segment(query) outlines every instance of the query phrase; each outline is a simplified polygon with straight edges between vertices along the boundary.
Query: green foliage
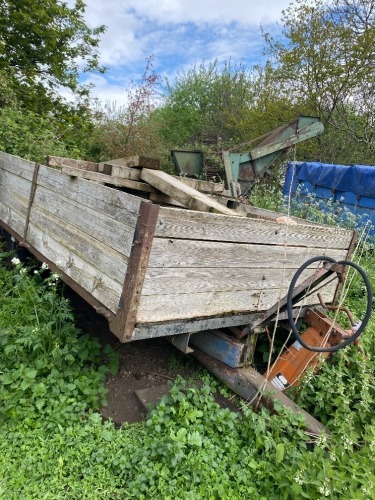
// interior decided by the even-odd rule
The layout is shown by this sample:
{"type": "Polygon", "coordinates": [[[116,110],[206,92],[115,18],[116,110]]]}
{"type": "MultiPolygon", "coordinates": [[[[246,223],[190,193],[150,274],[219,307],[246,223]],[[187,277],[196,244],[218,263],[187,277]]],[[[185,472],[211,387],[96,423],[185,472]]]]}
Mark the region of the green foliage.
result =
{"type": "Polygon", "coordinates": [[[167,82],[165,101],[162,107],[157,110],[155,118],[159,124],[163,141],[175,147],[184,145],[192,135],[197,141],[202,134],[214,132],[227,141],[235,135],[231,129],[239,120],[253,100],[253,94],[249,70],[244,65],[235,65],[230,60],[224,62],[221,69],[218,62],[208,63],[203,62],[199,65],[191,67],[188,71],[180,71],[173,85],[167,82]]]}
{"type": "Polygon", "coordinates": [[[87,407],[97,408],[104,396],[103,381],[107,368],[100,366],[100,353],[99,344],[87,336],[78,337],[69,303],[61,295],[58,284],[59,276],[52,273],[45,279],[47,266],[43,264],[42,269],[34,269],[23,266],[17,258],[12,258],[13,272],[0,266],[0,286],[2,290],[0,324],[0,422],[9,429],[23,429],[41,427],[46,431],[51,431],[57,426],[69,422],[80,421],[87,407]]]}
{"type": "MultiPolygon", "coordinates": [[[[51,498],[55,499],[176,498],[194,499],[219,498],[276,500],[302,498],[317,500],[322,498],[367,500],[375,495],[375,436],[374,427],[375,393],[373,381],[375,369],[374,321],[369,325],[359,349],[354,346],[336,355],[323,365],[319,375],[307,377],[295,397],[299,404],[322,420],[331,432],[331,436],[311,437],[303,431],[303,418],[279,406],[272,415],[266,410],[255,412],[244,403],[240,414],[218,406],[214,398],[216,391],[228,393],[209,377],[203,377],[199,388],[180,379],[150,414],[145,423],[132,426],[125,424],[117,430],[111,421],[104,422],[97,410],[104,395],[103,381],[108,368],[103,366],[98,343],[86,336],[79,336],[67,301],[62,298],[57,274],[50,274],[44,265],[40,268],[25,266],[14,257],[10,269],[6,267],[8,256],[2,252],[0,271],[0,424],[0,497],[10,499],[51,498]]],[[[349,304],[358,317],[362,313],[362,283],[354,281],[349,304]]],[[[375,286],[375,275],[372,254],[364,263],[375,286]]],[[[115,370],[116,360],[108,348],[106,354],[115,370]]]]}
{"type": "Polygon", "coordinates": [[[372,163],[374,159],[374,128],[373,119],[375,106],[373,78],[375,61],[373,47],[375,42],[374,19],[375,13],[373,0],[333,0],[328,2],[317,0],[307,3],[302,0],[295,0],[283,13],[283,37],[276,40],[266,33],[267,51],[273,62],[273,81],[280,95],[287,96],[289,101],[313,114],[320,116],[327,128],[328,134],[324,135],[320,144],[320,161],[331,161],[345,163],[372,163]]]}
{"type": "Polygon", "coordinates": [[[95,126],[88,146],[90,156],[97,161],[101,161],[140,154],[158,158],[162,157],[164,152],[161,147],[159,134],[153,116],[157,99],[157,89],[161,79],[156,73],[153,66],[153,56],[147,58],[145,70],[139,82],[131,82],[130,89],[126,92],[127,104],[118,108],[116,104],[107,103],[104,107],[100,106],[96,109],[94,122],[95,126]]]}
{"type": "Polygon", "coordinates": [[[65,108],[65,104],[59,93],[61,86],[78,96],[87,96],[88,89],[79,85],[79,75],[81,71],[103,71],[99,65],[97,48],[100,34],[104,32],[104,26],[91,29],[84,22],[85,3],[81,0],[76,0],[71,7],[66,3],[59,0],[50,0],[46,2],[40,2],[36,0],[25,0],[20,3],[14,0],[2,0],[0,11],[0,74],[6,76],[9,86],[13,91],[18,102],[28,109],[38,113],[44,113],[51,110],[55,112],[57,107],[65,108]]]}
{"type": "Polygon", "coordinates": [[[68,157],[78,157],[83,156],[83,151],[81,148],[80,140],[79,122],[74,126],[67,124],[62,126],[52,118],[45,115],[39,115],[31,111],[23,110],[16,106],[8,106],[0,109],[0,150],[15,155],[28,159],[44,163],[47,155],[52,155],[68,157]]]}

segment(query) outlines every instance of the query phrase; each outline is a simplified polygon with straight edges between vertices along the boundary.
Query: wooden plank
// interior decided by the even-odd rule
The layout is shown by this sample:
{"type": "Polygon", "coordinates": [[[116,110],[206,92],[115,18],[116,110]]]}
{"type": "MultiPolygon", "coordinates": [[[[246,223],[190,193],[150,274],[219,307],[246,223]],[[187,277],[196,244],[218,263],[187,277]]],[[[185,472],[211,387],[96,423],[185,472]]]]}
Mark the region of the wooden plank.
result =
{"type": "Polygon", "coordinates": [[[124,158],[120,158],[112,160],[108,160],[108,161],[103,163],[114,164],[120,166],[132,168],[146,168],[154,170],[160,170],[160,160],[153,158],[147,157],[140,155],[135,155],[133,156],[124,158]]]}
{"type": "Polygon", "coordinates": [[[0,167],[0,183],[2,190],[8,191],[8,190],[12,192],[19,197],[22,197],[28,200],[30,194],[30,190],[32,182],[31,180],[25,179],[5,170],[4,168],[0,167]]]}
{"type": "Polygon", "coordinates": [[[136,181],[141,181],[141,169],[137,168],[132,168],[118,165],[110,163],[104,163],[103,168],[103,174],[109,175],[114,177],[123,178],[136,181]]]}
{"type": "Polygon", "coordinates": [[[0,167],[4,169],[12,172],[13,174],[18,175],[30,181],[32,180],[34,169],[35,163],[28,160],[25,160],[19,157],[2,152],[0,152],[0,167]]]}
{"type": "MultiPolygon", "coordinates": [[[[12,228],[14,231],[23,236],[25,229],[25,216],[20,214],[12,207],[3,203],[0,199],[0,220],[8,226],[12,228]]],[[[24,209],[27,210],[27,208],[24,209]]]]}
{"type": "MultiPolygon", "coordinates": [[[[136,219],[135,215],[123,210],[110,210],[109,216],[105,213],[113,206],[102,204],[103,213],[96,211],[101,200],[96,200],[88,195],[86,199],[90,203],[82,204],[85,199],[84,193],[78,193],[73,197],[72,190],[55,188],[52,184],[53,191],[39,184],[36,193],[34,203],[65,220],[100,241],[129,256],[136,219]]],[[[10,189],[13,199],[8,199],[9,204],[18,206],[17,201],[20,194],[26,199],[20,198],[22,212],[26,218],[27,200],[30,190],[31,182],[0,169],[0,180],[6,178],[6,187],[0,194],[0,199],[7,197],[10,189]]],[[[57,172],[58,179],[69,179],[57,172]]],[[[58,183],[59,188],[64,186],[58,183]]],[[[51,168],[47,173],[51,174],[51,168]]]]}
{"type": "MultiPolygon", "coordinates": [[[[279,289],[254,289],[235,291],[189,293],[183,294],[170,293],[172,294],[142,296],[140,302],[137,315],[137,323],[158,322],[226,315],[232,315],[240,313],[260,312],[266,310],[272,306],[281,298],[286,295],[288,288],[288,283],[283,287],[279,289]]],[[[335,289],[335,285],[328,285],[326,288],[321,290],[321,294],[328,303],[332,300],[335,289]]],[[[313,304],[317,304],[318,300],[315,296],[311,296],[300,305],[313,304]]]]}
{"type": "MultiPolygon", "coordinates": [[[[234,291],[263,288],[268,289],[278,289],[282,286],[288,285],[298,268],[291,268],[279,271],[274,269],[238,268],[225,268],[168,268],[148,269],[146,275],[142,291],[142,295],[159,295],[177,293],[193,293],[223,291],[234,291]]],[[[300,277],[297,284],[313,274],[315,268],[310,268],[303,272],[300,277]]]]}
{"type": "MultiPolygon", "coordinates": [[[[226,268],[243,267],[259,269],[267,268],[278,269],[294,269],[299,267],[311,257],[324,253],[321,249],[298,247],[273,246],[254,244],[246,244],[219,242],[154,238],[149,264],[149,268],[226,268]]],[[[331,249],[327,255],[337,260],[344,259],[346,254],[346,250],[331,249]]]]}
{"type": "Polygon", "coordinates": [[[125,275],[127,266],[128,258],[73,226],[67,221],[55,216],[38,206],[34,206],[30,215],[30,224],[32,224],[47,236],[49,236],[61,245],[61,247],[80,257],[84,261],[88,263],[96,270],[96,274],[103,276],[110,276],[111,279],[122,285],[125,275]]]}
{"type": "Polygon", "coordinates": [[[24,235],[28,210],[31,182],[20,178],[5,171],[0,166],[0,217],[5,223],[11,227],[18,233],[24,235]]]}
{"type": "Polygon", "coordinates": [[[83,259],[65,247],[59,242],[49,235],[42,229],[35,226],[31,223],[29,227],[28,238],[29,243],[48,259],[56,264],[62,271],[112,312],[116,312],[118,303],[121,293],[121,285],[107,276],[100,273],[98,269],[88,263],[86,259],[83,259]]]}
{"type": "Polygon", "coordinates": [[[224,193],[224,183],[219,183],[208,181],[193,179],[187,177],[179,176],[172,176],[176,179],[191,187],[196,190],[200,192],[207,193],[224,193]]]}
{"type": "Polygon", "coordinates": [[[140,178],[160,191],[181,203],[187,208],[200,211],[221,213],[228,215],[239,216],[235,212],[225,207],[202,193],[199,192],[170,175],[162,171],[155,171],[143,168],[140,178]]]}
{"type": "Polygon", "coordinates": [[[54,167],[62,167],[64,166],[82,170],[94,172],[98,172],[98,164],[90,161],[80,160],[55,156],[48,156],[46,162],[47,166],[54,167]]]}
{"type": "Polygon", "coordinates": [[[289,226],[272,221],[244,218],[233,218],[229,220],[223,215],[189,211],[183,212],[164,207],[160,211],[155,236],[165,238],[177,238],[199,240],[222,241],[244,243],[252,243],[276,245],[304,246],[313,248],[328,249],[332,248],[345,249],[349,247],[354,232],[351,231],[323,226],[313,226],[299,225],[289,226]]]}
{"type": "Polygon", "coordinates": [[[122,341],[129,340],[133,333],[136,322],[139,303],[145,275],[147,268],[157,218],[159,209],[158,205],[152,205],[145,203],[141,203],[139,215],[134,237],[133,248],[130,256],[121,296],[115,321],[111,325],[111,331],[117,335],[122,341]]]}
{"type": "Polygon", "coordinates": [[[61,169],[62,173],[70,176],[71,177],[77,177],[92,181],[97,182],[114,185],[114,186],[123,187],[139,191],[146,192],[158,192],[154,188],[146,183],[131,180],[123,178],[115,177],[100,173],[92,172],[88,172],[68,167],[62,167],[61,169]]]}
{"type": "Polygon", "coordinates": [[[4,186],[1,182],[0,185],[0,199],[3,203],[5,205],[9,207],[23,216],[26,221],[28,206],[28,197],[30,193],[30,188],[31,184],[29,184],[29,192],[21,191],[23,190],[16,191],[14,186],[13,186],[8,183],[4,186]]]}
{"type": "Polygon", "coordinates": [[[130,254],[135,224],[133,226],[122,223],[103,213],[95,211],[95,210],[47,189],[43,186],[39,185],[34,198],[34,205],[67,222],[72,226],[85,233],[91,237],[108,246],[120,253],[128,257],[130,254]]]}

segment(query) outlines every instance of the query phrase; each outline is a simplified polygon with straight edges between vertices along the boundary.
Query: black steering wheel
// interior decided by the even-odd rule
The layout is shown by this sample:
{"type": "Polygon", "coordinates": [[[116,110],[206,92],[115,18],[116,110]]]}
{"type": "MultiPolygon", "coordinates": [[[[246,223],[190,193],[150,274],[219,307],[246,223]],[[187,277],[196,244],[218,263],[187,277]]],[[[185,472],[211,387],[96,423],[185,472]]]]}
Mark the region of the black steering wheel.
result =
{"type": "MultiPolygon", "coordinates": [[[[314,257],[305,262],[296,272],[290,284],[287,297],[287,304],[288,322],[293,333],[300,344],[305,348],[311,351],[318,352],[335,352],[344,348],[358,339],[366,327],[372,313],[373,294],[370,282],[364,270],[359,265],[349,261],[343,260],[338,262],[333,258],[325,256],[317,256],[319,257],[314,257]],[[293,292],[298,279],[303,271],[312,264],[319,261],[324,261],[354,268],[361,276],[365,284],[367,296],[367,305],[365,315],[359,327],[351,337],[336,345],[331,347],[317,347],[308,345],[302,338],[297,329],[293,316],[293,292]]],[[[296,301],[300,301],[302,297],[296,301]]]]}

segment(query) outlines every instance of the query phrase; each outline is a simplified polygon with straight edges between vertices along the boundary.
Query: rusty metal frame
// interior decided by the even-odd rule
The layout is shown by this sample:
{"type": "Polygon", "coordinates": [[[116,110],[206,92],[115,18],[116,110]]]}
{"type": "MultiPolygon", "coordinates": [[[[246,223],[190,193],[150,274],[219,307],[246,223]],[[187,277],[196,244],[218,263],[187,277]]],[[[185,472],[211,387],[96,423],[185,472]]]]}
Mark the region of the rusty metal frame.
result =
{"type": "Polygon", "coordinates": [[[24,230],[24,238],[22,238],[26,241],[27,236],[29,227],[29,223],[32,206],[34,199],[37,186],[37,181],[39,172],[40,164],[36,162],[34,168],[33,176],[32,178],[30,191],[28,207],[24,230]]]}
{"type": "Polygon", "coordinates": [[[117,312],[114,319],[110,324],[110,330],[119,338],[121,342],[126,342],[132,339],[133,334],[136,323],[137,311],[139,305],[141,293],[146,273],[159,211],[159,205],[142,201],[141,202],[130,255],[122,292],[117,312]]]}

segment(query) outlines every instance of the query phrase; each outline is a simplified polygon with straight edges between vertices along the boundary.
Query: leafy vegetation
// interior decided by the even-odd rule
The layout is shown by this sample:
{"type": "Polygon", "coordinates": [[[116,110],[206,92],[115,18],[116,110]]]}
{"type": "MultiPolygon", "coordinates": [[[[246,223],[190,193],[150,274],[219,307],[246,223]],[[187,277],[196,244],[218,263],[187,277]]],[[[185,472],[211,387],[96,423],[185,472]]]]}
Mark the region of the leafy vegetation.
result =
{"type": "MultiPolygon", "coordinates": [[[[106,348],[106,367],[98,343],[77,331],[69,304],[61,295],[58,275],[49,273],[44,263],[41,268],[25,266],[14,256],[10,268],[8,254],[1,256],[0,281],[2,293],[0,308],[0,497],[10,499],[26,498],[76,499],[104,498],[220,498],[289,499],[300,498],[371,499],[375,491],[374,461],[375,457],[375,433],[373,423],[375,396],[373,378],[375,366],[374,320],[367,330],[360,348],[354,347],[336,355],[323,365],[319,376],[307,377],[296,395],[298,402],[326,424],[332,435],[313,438],[303,431],[302,419],[280,407],[273,416],[266,410],[255,412],[242,402],[242,413],[233,413],[218,406],[214,399],[215,390],[228,392],[207,375],[199,389],[182,380],[177,380],[170,392],[150,414],[146,422],[116,429],[111,421],[103,421],[97,410],[105,400],[104,379],[108,369],[116,370],[116,357],[106,348]]],[[[355,284],[351,300],[353,309],[361,298],[360,284],[355,284]]],[[[375,285],[375,274],[369,257],[370,277],[375,285]]]]}
{"type": "Polygon", "coordinates": [[[103,71],[98,62],[99,54],[97,50],[100,34],[104,32],[104,26],[91,29],[85,24],[83,16],[85,9],[85,5],[82,0],[76,0],[70,8],[66,2],[56,1],[40,2],[36,0],[25,0],[21,3],[13,0],[2,0],[0,12],[0,75],[6,75],[8,85],[12,90],[17,101],[27,109],[42,114],[48,111],[54,112],[64,109],[64,101],[58,91],[62,87],[72,92],[73,96],[82,97],[87,96],[87,89],[79,85],[79,76],[82,71],[103,71]],[[80,67],[81,59],[84,65],[80,67]]]}

